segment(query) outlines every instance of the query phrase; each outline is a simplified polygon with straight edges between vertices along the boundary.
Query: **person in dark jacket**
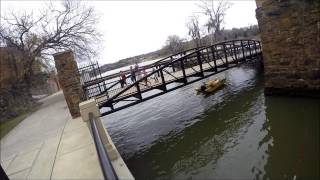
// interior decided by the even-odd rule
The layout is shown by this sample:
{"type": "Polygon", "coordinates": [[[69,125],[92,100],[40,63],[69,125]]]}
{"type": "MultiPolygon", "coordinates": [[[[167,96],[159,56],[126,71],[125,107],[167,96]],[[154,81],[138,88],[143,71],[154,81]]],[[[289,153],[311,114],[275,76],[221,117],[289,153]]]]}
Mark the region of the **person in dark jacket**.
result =
{"type": "Polygon", "coordinates": [[[132,83],[136,81],[135,71],[134,71],[132,66],[130,66],[131,79],[132,83]]]}
{"type": "Polygon", "coordinates": [[[120,71],[120,80],[121,88],[125,87],[124,86],[124,84],[127,85],[126,80],[126,76],[124,72],[122,71],[120,71]]]}

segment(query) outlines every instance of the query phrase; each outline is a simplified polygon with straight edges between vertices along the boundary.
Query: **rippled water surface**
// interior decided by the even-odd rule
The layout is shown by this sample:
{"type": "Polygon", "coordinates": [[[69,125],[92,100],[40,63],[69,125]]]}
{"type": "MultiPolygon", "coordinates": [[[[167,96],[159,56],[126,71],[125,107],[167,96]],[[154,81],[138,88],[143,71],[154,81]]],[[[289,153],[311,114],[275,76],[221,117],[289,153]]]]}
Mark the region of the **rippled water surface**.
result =
{"type": "Polygon", "coordinates": [[[273,97],[265,97],[263,93],[263,79],[259,68],[252,65],[231,69],[217,76],[227,78],[227,86],[211,96],[205,97],[196,94],[194,90],[201,82],[195,83],[137,105],[103,117],[105,125],[118,149],[132,173],[136,179],[269,179],[293,179],[295,175],[297,179],[319,179],[319,140],[320,100],[303,98],[273,97]]]}

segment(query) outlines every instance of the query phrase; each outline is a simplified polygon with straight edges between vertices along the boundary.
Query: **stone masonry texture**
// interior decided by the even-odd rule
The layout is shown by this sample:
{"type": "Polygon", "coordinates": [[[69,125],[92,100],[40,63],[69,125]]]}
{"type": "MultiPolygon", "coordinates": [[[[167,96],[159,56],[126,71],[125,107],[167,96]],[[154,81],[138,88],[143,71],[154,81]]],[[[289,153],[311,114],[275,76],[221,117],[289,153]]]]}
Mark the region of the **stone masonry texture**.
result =
{"type": "Polygon", "coordinates": [[[261,34],[262,47],[263,53],[265,72],[265,94],[283,94],[309,96],[320,96],[320,0],[256,0],[257,5],[256,14],[261,34]]]}
{"type": "Polygon", "coordinates": [[[29,107],[33,105],[33,103],[29,103],[30,98],[28,95],[28,90],[26,85],[24,82],[24,70],[22,54],[20,52],[13,48],[4,47],[0,47],[0,122],[10,119],[17,116],[19,114],[26,111],[29,107]]]}
{"type": "Polygon", "coordinates": [[[82,87],[80,83],[80,76],[76,62],[74,58],[74,56],[73,52],[69,51],[61,53],[58,53],[54,55],[55,64],[58,74],[59,82],[63,91],[69,110],[73,118],[79,117],[80,115],[79,103],[84,100],[84,95],[82,87]]]}

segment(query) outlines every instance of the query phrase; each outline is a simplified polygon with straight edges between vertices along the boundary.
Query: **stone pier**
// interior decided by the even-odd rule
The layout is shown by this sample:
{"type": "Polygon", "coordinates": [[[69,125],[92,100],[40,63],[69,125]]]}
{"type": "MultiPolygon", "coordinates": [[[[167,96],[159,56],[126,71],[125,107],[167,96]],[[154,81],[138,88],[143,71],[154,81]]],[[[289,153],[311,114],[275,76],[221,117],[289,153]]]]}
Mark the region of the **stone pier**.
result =
{"type": "Polygon", "coordinates": [[[80,83],[80,74],[79,74],[76,61],[75,61],[73,52],[69,51],[65,51],[67,52],[58,53],[54,55],[55,64],[58,74],[59,82],[63,91],[69,110],[73,118],[79,117],[80,115],[79,103],[84,100],[84,93],[82,87],[80,83]]]}
{"type": "Polygon", "coordinates": [[[310,96],[320,96],[320,1],[306,0],[256,0],[257,5],[256,14],[258,21],[261,37],[264,61],[265,73],[265,94],[284,94],[310,96]]]}

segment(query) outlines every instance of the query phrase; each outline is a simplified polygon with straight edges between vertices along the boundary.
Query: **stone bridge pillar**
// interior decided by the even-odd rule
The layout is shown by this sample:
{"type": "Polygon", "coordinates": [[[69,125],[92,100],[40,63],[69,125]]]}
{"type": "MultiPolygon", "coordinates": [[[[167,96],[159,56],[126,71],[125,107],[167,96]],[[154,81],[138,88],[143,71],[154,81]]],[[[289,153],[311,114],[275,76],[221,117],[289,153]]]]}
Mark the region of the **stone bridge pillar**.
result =
{"type": "Polygon", "coordinates": [[[306,0],[256,0],[257,7],[256,14],[261,34],[261,39],[264,59],[265,75],[265,94],[288,94],[295,95],[320,96],[320,10],[320,1],[306,0]]]}
{"type": "Polygon", "coordinates": [[[63,91],[69,110],[73,118],[79,117],[80,115],[79,103],[84,100],[84,93],[82,87],[80,83],[80,73],[79,75],[77,64],[74,58],[74,55],[72,51],[65,51],[67,52],[63,52],[54,54],[55,65],[58,73],[59,82],[63,91]]]}

